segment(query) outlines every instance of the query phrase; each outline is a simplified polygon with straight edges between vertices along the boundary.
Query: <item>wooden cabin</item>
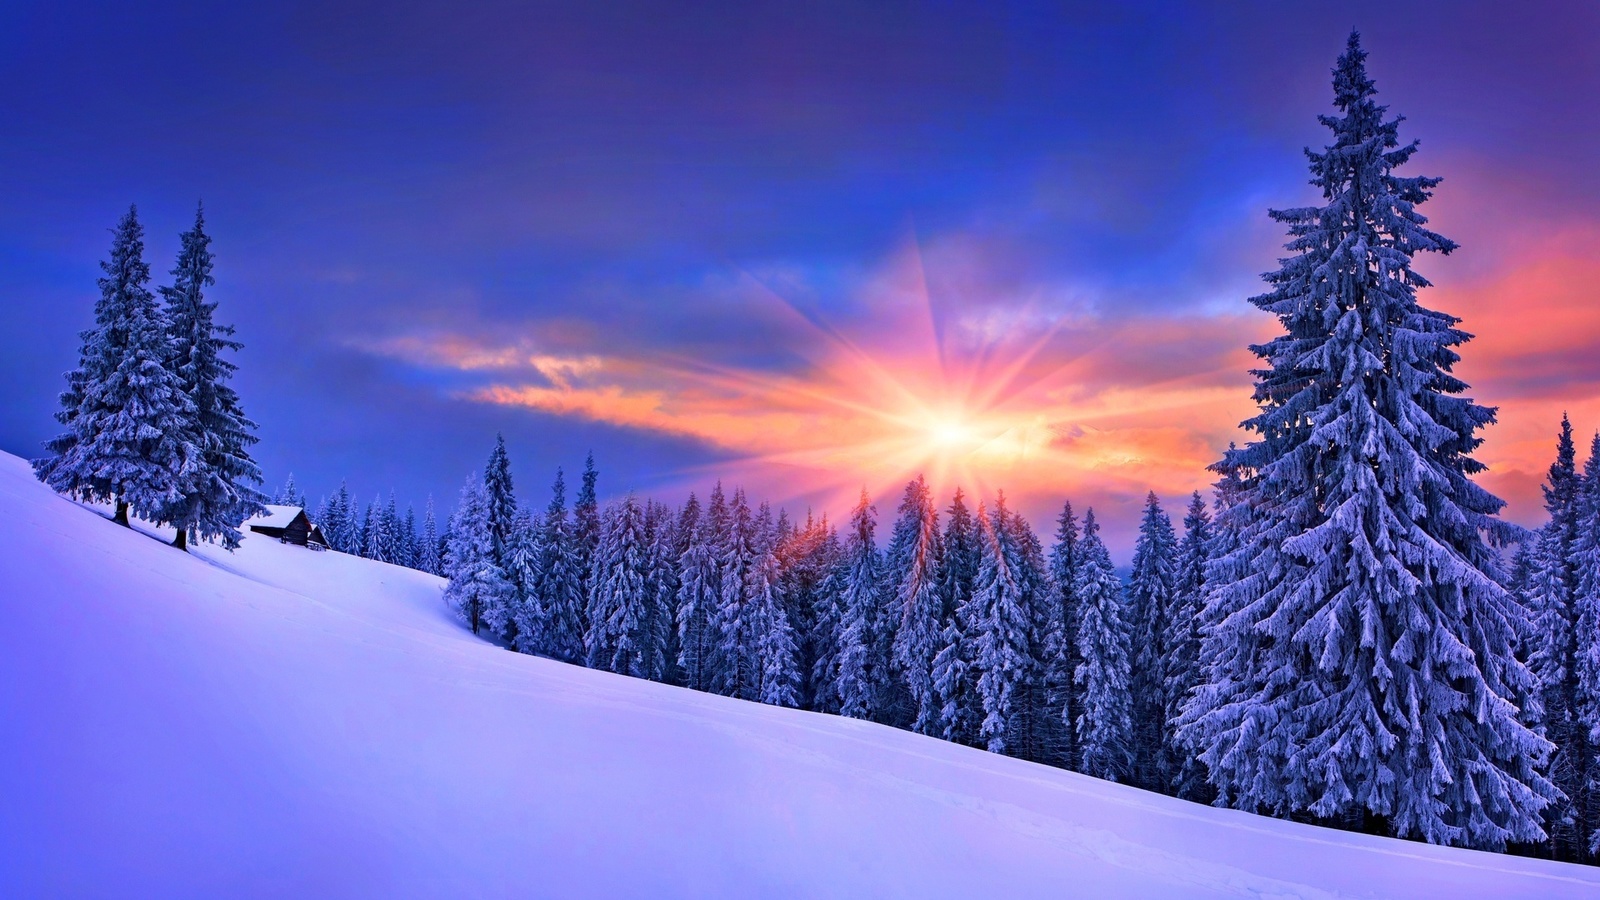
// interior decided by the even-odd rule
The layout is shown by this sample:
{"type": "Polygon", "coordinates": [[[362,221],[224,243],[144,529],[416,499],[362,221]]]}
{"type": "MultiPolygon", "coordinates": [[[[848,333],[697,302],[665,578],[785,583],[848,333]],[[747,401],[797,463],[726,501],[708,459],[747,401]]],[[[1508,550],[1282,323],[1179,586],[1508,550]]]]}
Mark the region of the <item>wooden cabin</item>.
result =
{"type": "Polygon", "coordinates": [[[269,537],[274,537],[283,542],[319,549],[326,549],[328,545],[319,528],[311,522],[304,508],[292,506],[266,505],[266,512],[251,519],[246,524],[251,531],[269,537]]]}

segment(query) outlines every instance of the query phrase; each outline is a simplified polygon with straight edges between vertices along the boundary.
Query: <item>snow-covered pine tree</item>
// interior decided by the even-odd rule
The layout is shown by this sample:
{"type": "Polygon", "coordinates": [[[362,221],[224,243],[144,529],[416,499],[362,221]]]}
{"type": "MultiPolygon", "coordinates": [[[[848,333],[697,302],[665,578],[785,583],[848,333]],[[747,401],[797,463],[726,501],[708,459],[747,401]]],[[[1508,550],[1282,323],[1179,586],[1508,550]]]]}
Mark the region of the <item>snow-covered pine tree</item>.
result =
{"type": "Polygon", "coordinates": [[[408,503],[405,515],[401,521],[401,538],[400,542],[401,556],[400,564],[412,568],[420,569],[420,553],[416,514],[413,506],[408,503]]]}
{"type": "Polygon", "coordinates": [[[418,566],[422,571],[436,575],[442,574],[442,565],[440,557],[440,544],[434,500],[431,494],[427,498],[419,544],[419,557],[418,566]]]}
{"type": "Polygon", "coordinates": [[[95,306],[95,327],[82,332],[78,367],[67,375],[67,388],[60,396],[61,408],[55,417],[67,430],[44,445],[51,455],[33,462],[36,475],[54,490],[81,500],[115,503],[114,521],[127,526],[129,511],[156,524],[163,524],[201,463],[197,437],[189,429],[194,415],[177,373],[171,369],[172,348],[167,319],[147,286],[151,273],[143,258],[143,230],[133,206],[115,229],[110,259],[100,265],[106,276],[98,280],[101,295],[95,306]]]}
{"type": "Polygon", "coordinates": [[[1078,569],[1074,589],[1079,604],[1075,639],[1080,660],[1074,675],[1080,698],[1079,710],[1073,724],[1078,748],[1078,772],[1111,781],[1125,781],[1133,765],[1132,746],[1133,732],[1131,682],[1132,634],[1121,581],[1117,576],[1095,520],[1092,508],[1085,514],[1077,558],[1078,569]]]}
{"type": "Polygon", "coordinates": [[[632,493],[611,506],[602,520],[601,538],[595,559],[594,588],[590,610],[590,626],[585,641],[588,666],[636,677],[646,677],[644,646],[647,640],[648,616],[647,607],[648,550],[643,510],[632,493]]]}
{"type": "Polygon", "coordinates": [[[504,565],[504,558],[511,542],[516,514],[518,509],[508,454],[503,434],[497,433],[496,442],[487,462],[484,474],[486,493],[489,503],[491,532],[495,540],[497,557],[504,565]]]}
{"type": "Polygon", "coordinates": [[[388,536],[386,530],[381,495],[377,495],[367,508],[363,520],[363,537],[361,555],[368,559],[382,561],[383,551],[388,542],[388,536]]]}
{"type": "MultiPolygon", "coordinates": [[[[277,505],[301,507],[305,507],[305,497],[297,485],[292,471],[272,497],[271,503],[277,505]]],[[[172,322],[171,327],[174,332],[178,330],[177,322],[172,322]]],[[[175,358],[184,352],[175,347],[175,358]]],[[[172,288],[160,288],[163,293],[173,290],[172,288]]],[[[169,300],[169,318],[171,315],[172,301],[169,300]]],[[[237,345],[229,341],[230,349],[237,345]]],[[[177,339],[173,339],[176,345],[177,339]]]]}
{"type": "Polygon", "coordinates": [[[736,488],[728,505],[725,529],[715,550],[720,564],[721,583],[717,595],[718,604],[711,614],[712,649],[710,670],[712,691],[727,696],[754,699],[758,682],[748,610],[752,583],[751,570],[756,561],[757,524],[742,488],[736,488]]]}
{"type": "Polygon", "coordinates": [[[1177,542],[1171,522],[1153,491],[1147,497],[1135,549],[1129,596],[1134,653],[1132,682],[1134,735],[1133,739],[1134,767],[1130,781],[1149,790],[1168,791],[1175,774],[1166,765],[1170,734],[1166,717],[1169,655],[1167,640],[1177,572],[1177,542]]]}
{"type": "Polygon", "coordinates": [[[688,544],[679,559],[679,586],[677,610],[678,665],[686,687],[707,692],[712,689],[712,670],[715,638],[713,624],[721,593],[722,575],[718,549],[726,524],[727,508],[722,486],[719,481],[712,491],[706,513],[698,517],[688,544]]]}
{"type": "Polygon", "coordinates": [[[670,681],[675,667],[676,653],[674,643],[677,582],[676,561],[676,523],[673,511],[667,505],[649,500],[645,505],[645,523],[647,552],[646,569],[646,619],[641,645],[643,677],[658,681],[670,681]]]}
{"type": "Polygon", "coordinates": [[[816,552],[817,563],[823,574],[816,591],[811,618],[810,642],[813,654],[810,671],[809,708],[820,712],[839,713],[843,702],[838,692],[839,676],[840,637],[843,633],[844,601],[850,570],[838,531],[824,519],[818,526],[822,533],[816,552]]]}
{"type": "Polygon", "coordinates": [[[354,528],[352,521],[352,500],[346,483],[342,481],[339,490],[329,497],[317,515],[317,524],[320,528],[331,549],[342,552],[351,552],[351,533],[354,528]]]}
{"type": "Polygon", "coordinates": [[[999,494],[992,517],[981,502],[977,516],[980,556],[972,601],[972,666],[977,675],[976,686],[983,716],[978,737],[991,753],[1014,753],[1025,735],[1025,712],[1020,695],[1033,667],[1029,654],[1030,618],[1025,603],[1019,550],[1015,544],[1003,493],[999,494]]]}
{"type": "Polygon", "coordinates": [[[379,542],[379,560],[392,564],[403,565],[403,525],[398,512],[397,502],[392,488],[386,503],[383,508],[382,515],[383,533],[379,542]]]}
{"type": "Polygon", "coordinates": [[[1551,782],[1563,793],[1544,811],[1550,849],[1555,858],[1574,862],[1587,857],[1591,827],[1584,812],[1589,805],[1588,786],[1595,774],[1594,753],[1581,713],[1579,646],[1577,548],[1580,541],[1580,496],[1583,488],[1576,466],[1576,454],[1570,419],[1563,413],[1555,457],[1542,490],[1550,519],[1539,531],[1534,543],[1533,563],[1525,605],[1534,617],[1529,665],[1540,686],[1545,736],[1555,745],[1548,769],[1551,782]]]}
{"type": "Polygon", "coordinates": [[[943,539],[944,549],[940,577],[946,608],[945,627],[940,638],[940,649],[933,664],[933,685],[940,706],[941,736],[948,740],[971,745],[977,744],[982,714],[972,664],[974,651],[970,618],[977,611],[971,601],[981,552],[978,541],[977,527],[964,501],[964,492],[958,488],[949,507],[943,539]]]}
{"type": "Polygon", "coordinates": [[[1291,257],[1266,278],[1274,289],[1250,302],[1280,319],[1286,334],[1251,349],[1266,363],[1256,374],[1259,414],[1245,423],[1260,439],[1231,455],[1226,465],[1246,470],[1244,502],[1253,509],[1241,542],[1249,559],[1243,576],[1218,588],[1235,612],[1207,640],[1231,641],[1239,630],[1260,634],[1262,653],[1219,675],[1234,684],[1222,708],[1202,712],[1204,760],[1223,803],[1285,815],[1304,814],[1434,842],[1490,849],[1546,839],[1539,817],[1556,791],[1539,771],[1551,747],[1525,720],[1537,682],[1513,653],[1518,608],[1497,580],[1499,561],[1484,535],[1505,536],[1499,501],[1470,479],[1484,467],[1470,456],[1495,413],[1461,395],[1467,386],[1451,373],[1466,335],[1455,317],[1419,306],[1415,294],[1429,283],[1410,267],[1416,252],[1449,252],[1456,245],[1427,229],[1417,206],[1430,197],[1438,179],[1397,175],[1417,146],[1398,142],[1398,119],[1385,120],[1354,33],[1334,72],[1336,116],[1322,116],[1334,142],[1307,157],[1325,204],[1272,213],[1289,228],[1291,257]]]}
{"type": "Polygon", "coordinates": [[[586,456],[585,469],[574,505],[573,545],[585,610],[588,605],[593,586],[593,573],[595,554],[600,538],[601,527],[597,491],[598,476],[592,451],[586,456]]]}
{"type": "Polygon", "coordinates": [[[476,472],[468,477],[450,525],[450,536],[445,565],[448,582],[444,594],[447,604],[467,622],[475,634],[486,629],[492,634],[498,631],[496,623],[486,621],[486,614],[491,610],[504,609],[513,590],[493,556],[493,537],[490,531],[488,501],[484,486],[476,472]]]}
{"type": "Polygon", "coordinates": [[[753,699],[765,704],[792,707],[800,705],[800,674],[792,625],[779,592],[781,569],[777,553],[783,529],[775,523],[769,505],[763,501],[756,522],[756,533],[752,564],[748,569],[746,583],[745,633],[750,643],[754,684],[753,699]]]}
{"type": "Polygon", "coordinates": [[[542,525],[541,556],[536,579],[536,613],[539,623],[537,642],[541,648],[538,652],[566,662],[581,663],[585,658],[584,637],[586,632],[584,599],[578,551],[566,510],[564,473],[558,469],[549,504],[542,525]]]}
{"type": "Polygon", "coordinates": [[[872,719],[880,715],[888,660],[879,658],[878,648],[881,644],[879,618],[882,612],[881,558],[875,543],[876,513],[864,488],[852,514],[845,547],[843,582],[839,603],[840,614],[834,691],[839,699],[839,714],[860,719],[872,719]]]}
{"type": "Polygon", "coordinates": [[[945,600],[940,589],[943,548],[934,502],[922,475],[907,485],[893,534],[889,564],[892,568],[893,612],[898,618],[892,645],[895,666],[909,694],[912,731],[932,735],[941,734],[941,704],[933,688],[933,662],[941,649],[945,628],[945,600]]]}
{"type": "Polygon", "coordinates": [[[518,507],[508,534],[503,569],[513,589],[512,617],[515,625],[512,646],[521,653],[536,654],[545,652],[543,610],[537,596],[540,566],[543,558],[540,529],[529,511],[518,507]]]}
{"type": "Polygon", "coordinates": [[[1584,469],[1578,501],[1578,539],[1574,548],[1574,573],[1577,592],[1575,626],[1576,645],[1574,657],[1577,670],[1577,719],[1589,749],[1587,778],[1574,807],[1574,816],[1588,837],[1588,844],[1581,849],[1589,853],[1589,862],[1600,852],[1600,432],[1593,437],[1584,469]]]}
{"type": "Polygon", "coordinates": [[[1062,740],[1057,757],[1050,761],[1064,768],[1077,770],[1078,756],[1075,725],[1080,705],[1074,673],[1081,662],[1077,638],[1078,605],[1076,583],[1079,567],[1079,524],[1071,504],[1067,501],[1058,517],[1055,542],[1049,559],[1050,581],[1056,593],[1054,605],[1059,615],[1058,631],[1060,636],[1050,655],[1043,660],[1042,679],[1046,693],[1046,713],[1058,719],[1062,726],[1062,740]]]}
{"type": "Polygon", "coordinates": [[[1052,715],[1049,706],[1049,697],[1044,681],[1045,668],[1044,661],[1056,655],[1063,636],[1060,629],[1061,610],[1050,580],[1049,565],[1042,543],[1025,518],[1020,513],[1011,513],[1006,520],[1012,544],[1016,551],[1018,583],[1021,590],[1021,604],[1028,621],[1028,657],[1019,693],[1023,742],[1012,749],[1012,754],[1036,762],[1051,763],[1059,759],[1065,742],[1059,711],[1052,715]]]}
{"type": "Polygon", "coordinates": [[[1184,518],[1184,535],[1178,547],[1175,591],[1167,622],[1166,646],[1167,652],[1165,698],[1164,769],[1174,774],[1169,790],[1177,796],[1192,800],[1207,797],[1204,768],[1195,757],[1177,738],[1176,730],[1182,717],[1183,706],[1200,679],[1199,649],[1202,612],[1205,600],[1206,569],[1213,546],[1210,512],[1202,495],[1196,490],[1184,518]]]}

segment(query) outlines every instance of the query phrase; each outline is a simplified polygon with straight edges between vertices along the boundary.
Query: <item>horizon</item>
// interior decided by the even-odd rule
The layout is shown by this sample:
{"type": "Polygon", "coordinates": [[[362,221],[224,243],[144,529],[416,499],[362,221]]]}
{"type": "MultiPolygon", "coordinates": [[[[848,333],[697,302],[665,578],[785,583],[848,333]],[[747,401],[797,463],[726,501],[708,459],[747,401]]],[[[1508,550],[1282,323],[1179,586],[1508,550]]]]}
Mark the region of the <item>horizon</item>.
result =
{"type": "Polygon", "coordinates": [[[1251,411],[1248,344],[1274,333],[1276,321],[1248,306],[1286,238],[1265,212],[1311,201],[1301,148],[1327,142],[1315,116],[1332,110],[1327,75],[1353,23],[1361,32],[1380,97],[1422,147],[1406,171],[1445,179],[1423,213],[1462,249],[1421,259],[1423,305],[1459,316],[1475,335],[1458,369],[1474,398],[1501,411],[1476,456],[1491,467],[1481,479],[1519,525],[1543,520],[1539,488],[1565,410],[1581,437],[1600,429],[1595,307],[1583,291],[1600,273],[1600,179],[1587,160],[1600,128],[1585,99],[1600,87],[1600,65],[1585,46],[1600,11],[1572,2],[1533,18],[1477,3],[1438,13],[1418,4],[1369,4],[1334,13],[1146,5],[1107,13],[945,6],[942,15],[822,9],[780,28],[775,7],[674,18],[644,4],[598,11],[479,10],[446,20],[405,9],[382,23],[360,4],[267,13],[103,10],[88,19],[69,4],[0,12],[3,69],[0,216],[0,377],[6,386],[0,449],[35,458],[91,310],[110,228],[133,202],[145,223],[153,283],[162,283],[202,197],[218,260],[212,299],[244,345],[236,384],[263,440],[254,451],[272,492],[291,472],[312,502],[347,478],[363,503],[377,491],[446,510],[504,432],[522,501],[539,509],[559,465],[572,485],[592,449],[604,500],[632,490],[675,503],[720,479],[799,514],[810,506],[840,522],[864,482],[885,524],[907,479],[926,473],[945,505],[957,483],[976,499],[1003,488],[1046,539],[1062,500],[1096,509],[1117,560],[1126,561],[1147,490],[1176,518],[1194,489],[1210,496],[1208,471],[1251,411]],[[1418,48],[1403,40],[1424,19],[1436,37],[1418,48]]]}

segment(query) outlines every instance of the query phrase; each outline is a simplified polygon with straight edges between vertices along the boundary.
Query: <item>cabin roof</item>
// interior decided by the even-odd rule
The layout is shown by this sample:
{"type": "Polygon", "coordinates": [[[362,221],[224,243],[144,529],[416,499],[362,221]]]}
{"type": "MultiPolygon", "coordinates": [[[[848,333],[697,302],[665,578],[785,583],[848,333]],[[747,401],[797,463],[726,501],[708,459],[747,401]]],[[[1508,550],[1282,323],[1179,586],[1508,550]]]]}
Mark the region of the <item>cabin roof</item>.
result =
{"type": "Polygon", "coordinates": [[[300,506],[266,505],[264,514],[258,515],[248,520],[247,524],[251,527],[284,528],[288,527],[293,520],[304,511],[300,506]]]}

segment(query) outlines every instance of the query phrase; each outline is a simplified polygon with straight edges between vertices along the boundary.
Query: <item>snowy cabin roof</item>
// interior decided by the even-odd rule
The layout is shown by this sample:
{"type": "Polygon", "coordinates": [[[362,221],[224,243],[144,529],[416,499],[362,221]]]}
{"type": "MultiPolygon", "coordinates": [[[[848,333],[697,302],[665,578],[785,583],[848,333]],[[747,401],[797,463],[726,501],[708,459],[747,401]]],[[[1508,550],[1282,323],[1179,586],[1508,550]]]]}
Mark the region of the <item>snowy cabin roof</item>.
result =
{"type": "Polygon", "coordinates": [[[247,524],[253,528],[259,527],[285,529],[299,515],[304,512],[303,507],[278,505],[266,505],[264,514],[258,515],[248,520],[247,524]]]}

